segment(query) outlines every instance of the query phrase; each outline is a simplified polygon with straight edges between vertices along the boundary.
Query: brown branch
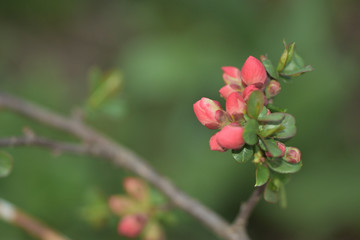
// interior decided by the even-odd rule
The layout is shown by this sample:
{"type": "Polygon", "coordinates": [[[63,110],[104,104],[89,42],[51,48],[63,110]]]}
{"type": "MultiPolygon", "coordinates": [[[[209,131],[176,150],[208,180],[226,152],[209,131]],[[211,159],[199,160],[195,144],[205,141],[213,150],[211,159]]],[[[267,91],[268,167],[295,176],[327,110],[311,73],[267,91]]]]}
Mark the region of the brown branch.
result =
{"type": "Polygon", "coordinates": [[[19,227],[28,232],[35,237],[42,240],[70,240],[66,237],[61,235],[47,226],[25,213],[18,209],[10,203],[0,198],[0,219],[4,219],[3,220],[19,227]]]}
{"type": "MultiPolygon", "coordinates": [[[[0,107],[6,108],[42,123],[64,131],[74,135],[78,137],[92,147],[80,150],[77,145],[74,151],[74,145],[58,144],[50,144],[46,143],[32,142],[34,145],[53,148],[61,146],[62,150],[70,150],[70,152],[79,153],[83,151],[94,156],[108,159],[115,165],[129,170],[135,173],[145,179],[159,189],[162,193],[166,195],[173,204],[187,212],[211,230],[217,235],[222,238],[230,240],[249,240],[248,236],[244,227],[235,231],[231,224],[196,200],[179,190],[166,178],[157,173],[152,167],[148,165],[144,159],[125,147],[114,142],[95,130],[86,125],[81,122],[71,118],[66,118],[36,105],[9,95],[0,92],[0,107]]],[[[242,211],[248,211],[248,216],[254,206],[249,203],[249,210],[246,206],[242,211]]],[[[28,140],[27,145],[32,144],[28,140]]]]}
{"type": "Polygon", "coordinates": [[[235,231],[237,232],[241,232],[246,226],[251,213],[261,198],[262,194],[264,191],[266,185],[262,185],[264,186],[258,187],[256,188],[250,197],[247,201],[241,204],[239,213],[238,214],[234,221],[232,226],[235,231]]]}

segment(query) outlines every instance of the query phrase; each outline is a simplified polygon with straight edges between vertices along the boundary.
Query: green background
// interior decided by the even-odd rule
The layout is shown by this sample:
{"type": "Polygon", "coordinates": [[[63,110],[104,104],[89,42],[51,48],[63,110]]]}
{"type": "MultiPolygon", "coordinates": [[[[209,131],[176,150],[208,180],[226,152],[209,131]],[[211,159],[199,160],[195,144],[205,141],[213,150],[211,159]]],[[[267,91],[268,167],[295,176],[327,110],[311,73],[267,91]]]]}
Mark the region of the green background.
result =
{"type": "MultiPolygon", "coordinates": [[[[230,221],[235,217],[240,203],[249,196],[255,183],[254,168],[251,164],[239,165],[232,158],[230,153],[211,152],[207,142],[214,131],[208,130],[198,122],[193,112],[192,103],[205,96],[222,102],[217,91],[223,86],[221,66],[241,66],[249,55],[258,56],[265,53],[276,63],[283,49],[281,40],[296,41],[298,53],[316,69],[285,86],[276,100],[277,105],[285,107],[297,118],[298,134],[290,143],[302,150],[303,169],[292,177],[286,187],[289,205],[287,209],[261,201],[250,220],[249,231],[253,239],[360,240],[360,181],[359,136],[360,44],[360,2],[355,0],[252,0],[194,0],[172,1],[159,0],[149,1],[134,0],[100,1],[70,0],[56,1],[21,0],[0,2],[0,89],[40,104],[60,113],[68,115],[73,107],[83,105],[88,95],[88,71],[93,65],[106,69],[118,69],[123,72],[125,81],[122,93],[121,118],[115,120],[102,116],[90,124],[146,158],[155,168],[182,189],[216,211],[230,221]]],[[[15,158],[14,170],[9,177],[0,179],[0,196],[11,202],[74,239],[125,239],[116,234],[116,219],[101,228],[93,228],[81,218],[79,213],[84,205],[86,192],[97,187],[106,196],[122,192],[122,177],[132,174],[103,161],[64,154],[57,157],[48,151],[31,148],[7,149],[15,158]]],[[[75,139],[68,135],[5,111],[0,111],[0,137],[20,135],[24,126],[29,127],[38,134],[61,140],[75,139]]],[[[170,240],[194,239],[218,239],[184,212],[177,211],[177,225],[165,227],[170,240]]],[[[21,240],[34,239],[26,233],[4,222],[0,222],[0,239],[21,240]]]]}

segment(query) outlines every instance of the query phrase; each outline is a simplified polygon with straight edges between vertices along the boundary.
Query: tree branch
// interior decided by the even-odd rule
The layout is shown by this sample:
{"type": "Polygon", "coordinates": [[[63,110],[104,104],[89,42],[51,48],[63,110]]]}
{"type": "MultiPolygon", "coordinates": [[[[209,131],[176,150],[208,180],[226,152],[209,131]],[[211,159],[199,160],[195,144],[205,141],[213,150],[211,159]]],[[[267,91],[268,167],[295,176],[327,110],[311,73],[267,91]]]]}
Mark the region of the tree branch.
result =
{"type": "MultiPolygon", "coordinates": [[[[75,153],[85,153],[102,158],[108,159],[115,165],[132,171],[152,184],[168,197],[173,204],[187,212],[211,230],[217,235],[222,238],[230,240],[249,240],[244,226],[235,230],[232,225],[225,220],[220,216],[200,203],[196,200],[179,190],[166,178],[157,173],[152,167],[148,165],[144,159],[125,147],[116,143],[90,127],[75,119],[64,117],[36,105],[9,95],[4,93],[0,93],[0,107],[6,108],[42,123],[67,132],[76,136],[85,142],[87,146],[77,146],[51,141],[44,139],[40,141],[37,139],[33,140],[17,139],[16,145],[34,145],[67,151],[75,153]]],[[[241,209],[245,211],[247,216],[249,215],[256,203],[252,203],[241,209]]]]}
{"type": "Polygon", "coordinates": [[[6,221],[23,229],[28,232],[32,235],[42,240],[69,240],[68,238],[61,235],[47,226],[25,213],[21,211],[14,206],[10,203],[0,198],[0,218],[6,221]]]}
{"type": "Polygon", "coordinates": [[[56,152],[68,152],[80,155],[89,154],[93,154],[93,153],[89,147],[85,145],[72,144],[70,143],[56,141],[45,138],[44,137],[34,136],[28,137],[30,136],[25,136],[21,137],[12,137],[0,139],[0,148],[2,147],[6,147],[29,146],[36,146],[46,148],[48,148],[56,152]]]}

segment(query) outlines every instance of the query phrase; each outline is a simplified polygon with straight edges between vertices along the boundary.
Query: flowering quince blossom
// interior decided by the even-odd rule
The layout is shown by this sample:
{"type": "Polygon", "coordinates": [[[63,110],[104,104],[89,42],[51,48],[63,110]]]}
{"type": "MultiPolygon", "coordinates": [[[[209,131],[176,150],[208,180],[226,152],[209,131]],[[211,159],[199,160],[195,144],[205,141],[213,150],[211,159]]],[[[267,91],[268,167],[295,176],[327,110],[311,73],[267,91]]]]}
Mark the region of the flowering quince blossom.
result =
{"type": "Polygon", "coordinates": [[[281,202],[281,206],[286,206],[284,187],[289,175],[300,170],[302,166],[301,154],[298,148],[286,146],[285,142],[295,136],[297,130],[295,118],[284,109],[274,104],[274,97],[280,93],[281,89],[280,80],[285,82],[306,72],[312,71],[312,66],[303,64],[301,57],[295,53],[295,42],[287,46],[284,40],[285,49],[276,67],[265,55],[260,56],[261,61],[252,56],[248,57],[241,68],[230,66],[222,67],[223,73],[224,86],[220,88],[219,94],[225,101],[225,111],[218,102],[207,98],[202,98],[193,105],[194,111],[200,123],[210,129],[219,129],[216,133],[211,136],[209,143],[211,151],[223,152],[230,150],[235,161],[239,163],[245,163],[250,161],[256,165],[255,187],[264,186],[264,199],[272,203],[281,202]]]}
{"type": "Polygon", "coordinates": [[[252,92],[263,88],[267,80],[266,70],[260,61],[254,57],[250,56],[245,62],[241,70],[235,67],[227,66],[222,68],[223,72],[223,78],[226,85],[220,89],[219,93],[226,101],[226,113],[221,107],[219,102],[206,98],[202,98],[193,105],[194,111],[200,123],[210,129],[219,129],[221,130],[210,138],[210,150],[223,152],[229,149],[239,149],[243,147],[244,143],[242,136],[244,129],[240,123],[244,116],[246,109],[246,102],[252,92]]]}

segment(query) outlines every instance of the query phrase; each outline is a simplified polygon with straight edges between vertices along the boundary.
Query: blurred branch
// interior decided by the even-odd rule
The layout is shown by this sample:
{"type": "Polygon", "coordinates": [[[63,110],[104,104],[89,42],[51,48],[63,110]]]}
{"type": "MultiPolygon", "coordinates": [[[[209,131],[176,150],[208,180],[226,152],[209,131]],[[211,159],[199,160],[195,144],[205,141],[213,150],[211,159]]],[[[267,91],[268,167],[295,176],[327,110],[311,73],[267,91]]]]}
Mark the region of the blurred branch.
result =
{"type": "Polygon", "coordinates": [[[63,142],[54,141],[43,137],[35,136],[27,137],[29,136],[25,136],[21,137],[14,137],[4,138],[0,139],[0,147],[5,147],[28,146],[38,146],[40,147],[52,149],[55,153],[68,152],[73,153],[81,155],[86,154],[91,154],[92,151],[87,146],[83,145],[72,144],[63,142]]]}
{"type": "MultiPolygon", "coordinates": [[[[116,143],[83,123],[73,118],[66,118],[36,105],[4,93],[0,93],[0,108],[6,108],[42,123],[64,131],[76,136],[87,144],[83,146],[79,146],[51,141],[41,138],[43,140],[35,139],[31,140],[27,139],[15,138],[17,141],[13,140],[13,146],[24,145],[35,145],[43,147],[48,147],[52,149],[68,150],[74,153],[85,153],[110,160],[116,166],[121,167],[129,170],[140,176],[158,188],[162,193],[168,197],[173,204],[187,212],[221,238],[231,240],[249,240],[245,228],[245,224],[239,225],[236,229],[229,223],[220,216],[193,198],[184,193],[175,187],[169,180],[158,173],[142,158],[129,149],[116,143]]],[[[242,207],[240,215],[246,216],[247,219],[256,203],[251,196],[248,205],[247,203],[242,207]]],[[[4,141],[9,143],[9,139],[4,139],[4,141]]]]}
{"type": "Polygon", "coordinates": [[[262,185],[264,186],[258,187],[256,188],[250,197],[247,201],[241,204],[239,213],[238,214],[234,221],[232,226],[235,231],[238,232],[243,230],[246,226],[248,222],[248,220],[253,210],[261,198],[261,197],[266,185],[262,185]]]}
{"type": "Polygon", "coordinates": [[[35,237],[42,240],[70,240],[66,237],[62,236],[58,233],[51,229],[47,226],[30,216],[23,212],[18,209],[10,203],[0,198],[0,218],[7,222],[8,222],[21,228],[28,232],[35,237]]]}

